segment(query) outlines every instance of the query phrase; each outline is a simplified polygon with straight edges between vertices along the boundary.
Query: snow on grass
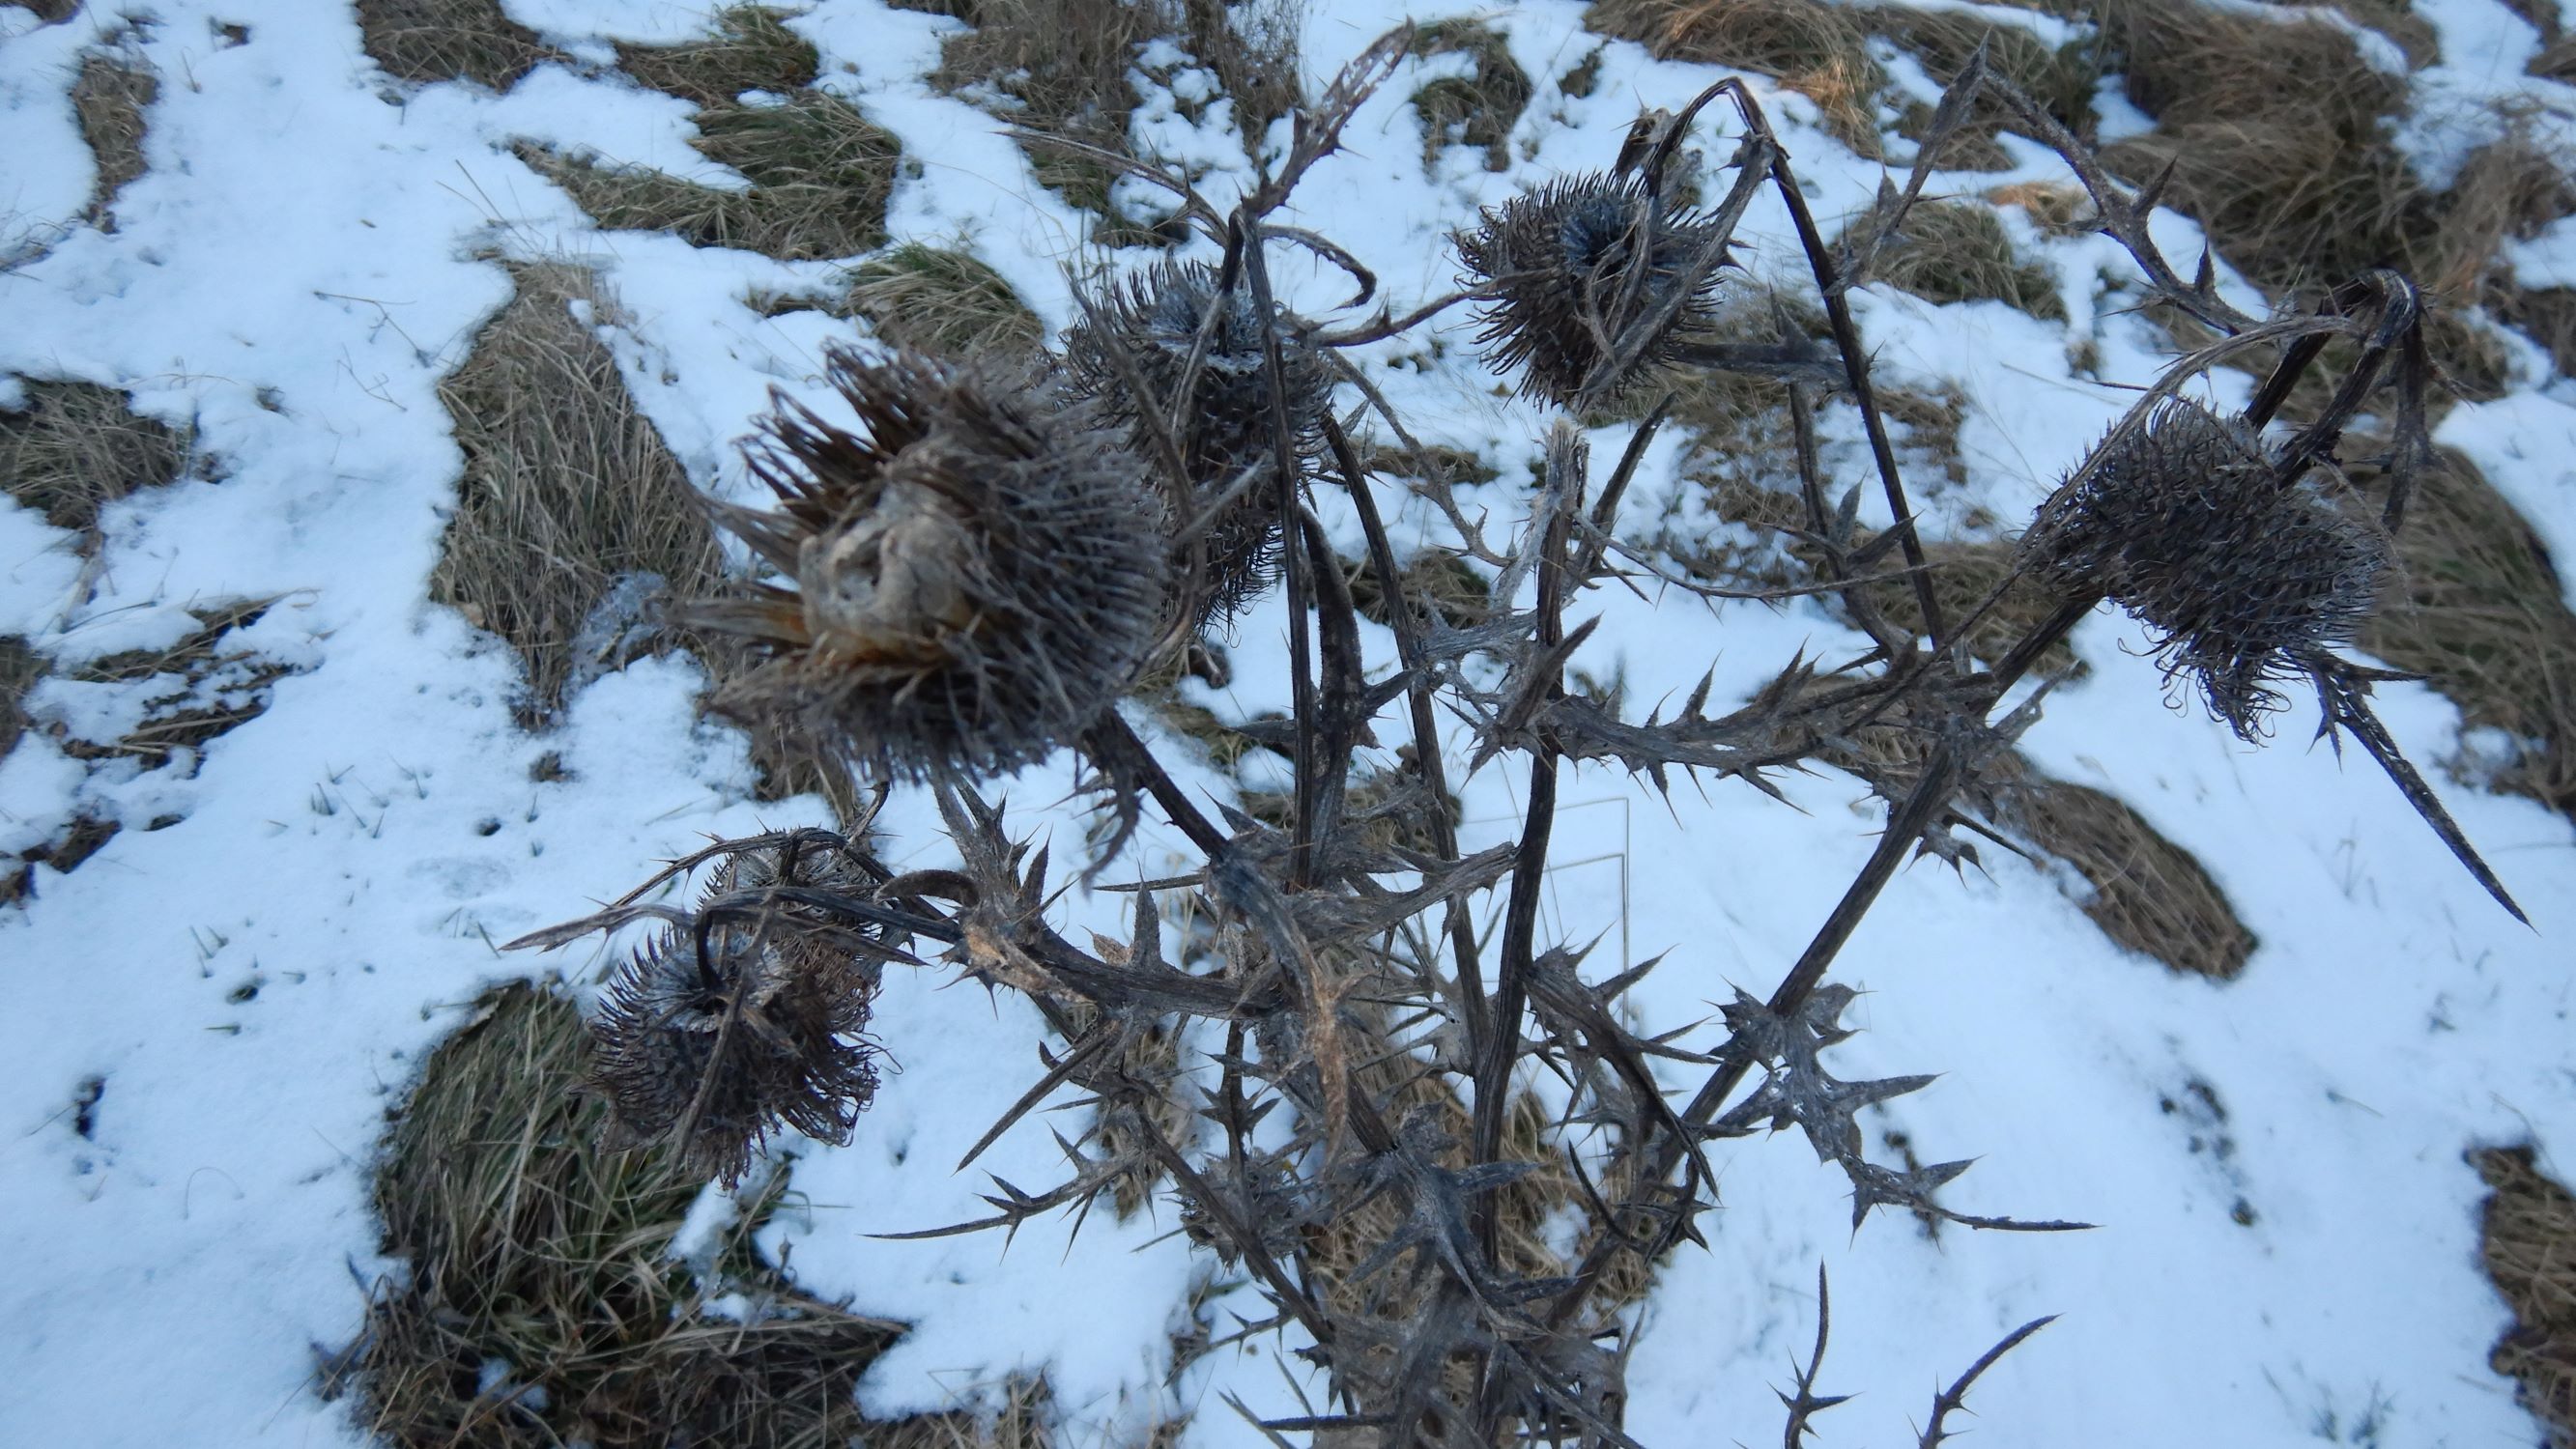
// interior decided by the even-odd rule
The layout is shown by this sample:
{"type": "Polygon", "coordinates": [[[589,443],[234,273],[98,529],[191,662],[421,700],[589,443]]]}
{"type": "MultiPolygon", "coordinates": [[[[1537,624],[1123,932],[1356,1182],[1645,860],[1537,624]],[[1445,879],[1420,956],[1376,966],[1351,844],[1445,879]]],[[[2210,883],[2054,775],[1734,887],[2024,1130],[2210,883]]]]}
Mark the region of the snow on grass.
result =
{"type": "MultiPolygon", "coordinates": [[[[741,738],[694,719],[695,670],[648,660],[590,685],[544,738],[513,724],[511,659],[424,594],[461,463],[435,388],[508,293],[498,256],[595,258],[633,323],[607,333],[637,400],[702,486],[741,487],[731,446],[774,384],[810,399],[827,317],[761,318],[750,299],[822,286],[830,270],[597,230],[505,148],[519,137],[697,174],[685,104],[553,64],[498,97],[455,84],[387,92],[342,4],[269,5],[239,46],[207,40],[234,9],[166,0],[131,44],[166,78],[151,114],[153,170],[121,195],[115,235],[79,225],[92,176],[66,98],[91,29],[0,9],[0,258],[0,373],[113,382],[152,415],[193,423],[210,474],[112,505],[94,565],[27,510],[0,510],[0,626],[66,662],[174,640],[209,601],[279,599],[241,642],[294,665],[263,716],[210,743],[194,772],[91,770],[34,733],[0,766],[0,844],[45,839],[88,810],[128,828],[0,924],[16,1006],[0,1029],[0,1239],[10,1251],[0,1436],[19,1443],[343,1443],[346,1414],[306,1393],[315,1348],[347,1344],[376,1275],[367,1163],[386,1109],[484,981],[594,960],[501,958],[489,945],[617,891],[705,835],[823,819],[818,802],[755,806],[741,738]]],[[[2484,1361],[2505,1314],[2476,1265],[2472,1142],[2576,1142],[2576,1099],[2563,1074],[2576,872],[2567,823],[2521,800],[2443,789],[2540,925],[2529,934],[2496,912],[2366,761],[2338,762],[2294,715],[2264,751],[2174,709],[2137,630],[2103,614],[2074,640],[2094,673],[2057,694],[2024,748],[2048,772],[2117,793],[2210,869],[2262,943],[2235,985],[2180,978],[2109,946],[2047,871],[1992,851],[1987,874],[1913,868],[1854,939],[1842,976],[1865,989],[1841,1072],[1946,1072],[1885,1116],[1926,1158],[1979,1157],[1949,1197],[1970,1210],[2098,1221],[2094,1233],[2033,1238],[1848,1220],[1843,1184],[1794,1137],[1730,1146],[1710,1252],[1683,1251],[1642,1313],[1629,1426],[1648,1445],[1765,1440],[1811,1333],[1815,1265],[1834,1272],[1837,1329],[1820,1389],[1865,1395],[1822,1421],[1828,1442],[1899,1442],[1946,1378],[2026,1318],[2067,1315],[1988,1376],[1975,1401],[1987,1444],[2281,1444],[2376,1431],[2384,1443],[2527,1441],[2533,1430],[2484,1361]]],[[[988,1170],[1034,1191],[1061,1166],[1041,1113],[961,1175],[955,1158],[1038,1070],[1036,1013],[931,972],[890,980],[876,1022],[898,1064],[849,1148],[796,1150],[791,1205],[761,1235],[809,1291],[919,1325],[862,1382],[874,1412],[945,1407],[1043,1370],[1068,1421],[1097,1437],[1189,1412],[1193,1443],[1256,1443],[1220,1396],[1297,1413],[1272,1343],[1202,1358],[1167,1392],[1174,1333],[1260,1304],[1191,1257],[1166,1204],[1131,1220],[905,1243],[868,1237],[979,1216],[988,1170]]],[[[1668,952],[1637,1002],[1658,1025],[1705,1017],[1738,986],[1764,994],[1848,881],[1879,822],[1859,783],[1831,772],[1787,781],[1794,811],[1731,784],[1672,796],[1594,767],[1566,780],[1549,931],[1605,939],[1586,969],[1668,952]]],[[[1429,4],[1415,18],[1486,17],[1538,85],[1497,173],[1463,146],[1425,169],[1412,93],[1441,63],[1406,60],[1284,218],[1347,244],[1400,311],[1453,285],[1445,234],[1533,181],[1605,163],[1638,106],[1677,106],[1723,73],[1588,35],[1571,0],[1505,9],[1429,4]],[[1587,96],[1555,80],[1600,50],[1587,96]]],[[[2135,269],[2104,241],[2020,235],[2062,278],[2072,324],[1872,289],[1854,302],[1888,381],[1957,391],[1968,477],[1929,520],[2019,519],[2163,362],[2132,303],[2135,269]]],[[[949,20],[864,0],[826,0],[792,22],[822,53],[823,81],[904,143],[888,243],[966,244],[1058,327],[1087,221],[1043,189],[990,117],[928,85],[949,20]]],[[[1644,701],[1684,695],[1713,667],[1719,697],[1742,697],[1801,649],[1835,658],[1856,645],[1823,611],[1594,591],[1574,611],[1606,620],[1579,663],[1644,701]]],[[[1520,519],[1545,413],[1494,391],[1459,316],[1354,356],[1426,440],[1477,449],[1501,476],[1468,494],[1499,537],[1520,519]]],[[[2576,410],[2533,389],[2453,413],[2442,440],[2468,452],[2565,558],[2576,555],[2576,410]]],[[[700,34],[707,6],[512,0],[510,14],[579,57],[700,34]]],[[[1168,103],[1193,73],[1163,55],[1138,107],[1138,142],[1185,161],[1220,206],[1251,180],[1231,131],[1168,103]]],[[[1880,175],[1827,138],[1812,103],[1753,77],[1828,228],[1872,203],[1880,175]]],[[[2451,99],[2538,94],[2489,42],[2492,0],[2428,0],[2451,99]]],[[[1288,704],[1275,597],[1240,622],[1232,685],[1192,696],[1232,720],[1288,704]]],[[[1388,24],[1383,5],[1320,0],[1302,36],[1310,80],[1330,75],[1388,24]]],[[[1079,850],[1067,760],[1008,784],[1014,824],[1079,850]]],[[[2383,687],[2390,726],[2420,760],[2452,749],[2457,717],[2424,689],[2383,687]]],[[[1805,273],[1784,213],[1766,193],[1742,233],[1752,274],[1793,287],[1805,273]]],[[[1282,294],[1319,315],[1350,294],[1340,271],[1282,251],[1282,294]]],[[[896,797],[890,861],[947,859],[925,799],[896,797]]],[[[1639,482],[1635,517],[1694,510],[1668,438],[1639,482]]],[[[1498,765],[1465,784],[1467,819],[1506,830],[1520,776],[1498,765]]],[[[1936,194],[2060,177],[2056,162],[2011,141],[2014,171],[1937,177],[1936,194]]],[[[1431,510],[1381,484],[1403,551],[1443,533],[1431,510]]],[[[1074,893],[1058,927],[1121,930],[1124,899],[1074,893]]],[[[1150,827],[1120,873],[1167,869],[1182,848],[1150,827]]],[[[1349,507],[1325,489],[1318,511],[1355,553],[1349,507]]],[[[2173,256],[2197,255],[2195,227],[2157,218],[2173,256]]],[[[1184,763],[1184,786],[1222,795],[1229,781],[1184,763]]]]}

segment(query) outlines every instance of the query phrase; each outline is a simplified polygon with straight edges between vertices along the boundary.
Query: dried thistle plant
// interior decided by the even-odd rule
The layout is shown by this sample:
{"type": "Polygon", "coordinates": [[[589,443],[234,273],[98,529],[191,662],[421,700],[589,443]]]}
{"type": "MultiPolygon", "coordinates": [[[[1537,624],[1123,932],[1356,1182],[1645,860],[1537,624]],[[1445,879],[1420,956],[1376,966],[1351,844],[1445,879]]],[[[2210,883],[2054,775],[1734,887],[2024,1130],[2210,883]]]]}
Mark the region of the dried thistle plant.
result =
{"type": "Polygon", "coordinates": [[[863,938],[813,908],[770,898],[776,886],[845,892],[866,889],[837,852],[798,850],[793,843],[731,852],[712,874],[693,923],[659,933],[611,975],[590,1025],[595,1051],[593,1082],[612,1106],[607,1146],[622,1150],[672,1136],[690,1167],[734,1185],[764,1142],[784,1127],[824,1142],[844,1143],[877,1088],[876,1046],[866,1038],[877,968],[852,946],[863,938]]]}
{"type": "MultiPolygon", "coordinates": [[[[2000,703],[2105,596],[2131,608],[2239,732],[2257,733],[2279,679],[2300,673],[2502,901],[2506,899],[2368,709],[2375,672],[2336,660],[2389,560],[2385,531],[2340,511],[2334,449],[2386,370],[2398,393],[2395,459],[2423,442],[2421,305],[2394,272],[2352,282],[2314,315],[2246,318],[2156,252],[2145,210],[2024,97],[2017,121],[2062,150],[2157,293],[2227,336],[2173,368],[2155,395],[2257,347],[2279,360],[2240,422],[2170,399],[2140,410],[2045,505],[2016,558],[2061,597],[1989,666],[1963,650],[2003,589],[1947,623],[1910,527],[1862,537],[1857,489],[1834,503],[1818,460],[1815,387],[1850,391],[1891,517],[1913,519],[1845,293],[1909,207],[1984,74],[1972,59],[1874,242],[1841,256],[1827,248],[1759,105],[1734,81],[1639,125],[1618,174],[1571,177],[1495,209],[1462,238],[1496,365],[1579,416],[1678,366],[1729,366],[1787,379],[1804,527],[1872,653],[1831,671],[1801,653],[1739,709],[1711,711],[1712,675],[1670,716],[1564,688],[1592,629],[1564,617],[1581,589],[1654,567],[1617,537],[1620,503],[1667,408],[1651,412],[1596,492],[1577,420],[1559,418],[1525,522],[1493,542],[1437,469],[1414,472],[1495,606],[1456,626],[1398,556],[1315,349],[1402,335],[1460,297],[1328,334],[1266,312],[1266,246],[1299,245],[1366,275],[1328,238],[1265,222],[1411,40],[1385,38],[1295,123],[1289,160],[1229,216],[1167,176],[1193,226],[1233,244],[1226,271],[1168,265],[1085,302],[1059,393],[917,358],[833,361],[860,433],[782,404],[754,464],[782,506],[718,514],[787,580],[692,616],[768,645],[768,672],[727,706],[829,733],[860,758],[931,780],[959,864],[898,877],[834,837],[853,879],[804,887],[777,837],[717,847],[723,893],[693,914],[625,902],[513,944],[551,945],[650,914],[683,928],[624,972],[601,1028],[631,1127],[678,1132],[731,1172],[775,1122],[845,1132],[866,1059],[783,1054],[851,1004],[816,985],[936,942],[967,979],[1027,996],[1053,1029],[1032,1085],[965,1150],[961,1170],[1064,1088],[1093,1113],[1050,1185],[993,1181],[987,1215],[889,1238],[1001,1230],[1167,1187],[1184,1233],[1267,1299],[1226,1341],[1272,1332],[1331,1374],[1329,1398],[1259,1429],[1407,1448],[1524,1442],[1635,1449],[1621,1425],[1628,1302],[1709,1209],[1732,1140],[1793,1126],[1852,1180],[1856,1218],[1883,1204],[1978,1228],[2062,1230],[2072,1222],[1963,1213],[1941,1201],[1964,1164],[1868,1158],[1859,1114],[1931,1079],[1842,1080],[1826,1065],[1854,993],[1829,977],[1879,894],[1920,851],[1962,861],[2046,688],[2000,703]],[[1668,788],[1670,770],[1749,783],[1833,754],[1863,729],[1899,737],[1879,843],[1770,993],[1721,1007],[1725,1041],[1684,1050],[1707,1021],[1636,1021],[1621,997],[1653,962],[1587,974],[1542,915],[1562,767],[1605,759],[1668,788]],[[1200,803],[1106,703],[1162,629],[1222,616],[1286,558],[1292,717],[1264,735],[1292,772],[1275,823],[1200,803]],[[1151,801],[1197,853],[1138,887],[1132,936],[1078,946],[1049,924],[1051,863],[950,767],[1018,760],[1070,738],[1128,823],[1151,801]],[[1834,347],[1728,345],[1702,335],[1730,228],[1766,184],[1798,225],[1834,347]],[[1444,718],[1465,724],[1472,766],[1511,753],[1529,765],[1518,840],[1468,855],[1452,818],[1444,718]],[[1658,178],[1694,114],[1729,95],[1744,123],[1731,195],[1706,214],[1670,207],[1658,178]],[[1347,491],[1400,672],[1376,671],[1335,535],[1292,499],[1325,457],[1347,491]],[[2333,337],[2362,343],[2328,410],[2275,450],[2258,435],[2333,337]],[[1508,1217],[1544,1191],[1581,1220],[1571,1252],[1515,1250],[1508,1217]],[[1513,1129],[1514,1080],[1535,1061],[1569,1085],[1557,1121],[1513,1129]],[[1407,832],[1351,789],[1394,743],[1407,832]],[[1917,589],[1917,623],[1881,608],[1870,588],[1901,555],[1917,589]],[[1181,1120],[1171,1087],[1188,1073],[1200,1120],[1181,1120]],[[1411,742],[1380,738],[1401,698],[1411,742]]],[[[1799,1371],[1784,1443],[1836,1399],[1813,1392],[1826,1333],[1821,1279],[1817,1351],[1799,1371]]],[[[1928,1445],[1980,1374],[2042,1321],[2008,1334],[1935,1399],[1928,1445]]],[[[1656,571],[1667,586],[1744,597],[1656,571]]]]}
{"type": "Polygon", "coordinates": [[[1296,333],[1280,328],[1281,367],[1275,384],[1265,356],[1265,334],[1277,317],[1264,319],[1247,285],[1222,286],[1219,270],[1207,264],[1162,262],[1086,298],[1085,315],[1065,336],[1066,369],[1078,394],[1098,400],[1128,431],[1137,451],[1152,453],[1158,431],[1167,428],[1200,518],[1184,524],[1202,531],[1205,565],[1197,608],[1200,623],[1220,622],[1271,585],[1280,563],[1282,532],[1277,500],[1273,401],[1285,415],[1293,459],[1301,479],[1321,450],[1321,421],[1330,399],[1332,379],[1321,351],[1296,333]]]}
{"type": "Polygon", "coordinates": [[[1137,675],[1158,638],[1166,599],[1160,505],[1142,467],[1093,408],[1045,388],[899,350],[881,362],[841,348],[829,353],[827,378],[859,419],[856,433],[780,397],[750,452],[751,469],[780,499],[774,512],[712,503],[715,518],[788,581],[751,585],[747,598],[695,603],[677,611],[685,623],[755,641],[770,657],[718,693],[717,706],[747,720],[789,720],[881,776],[919,778],[947,769],[1000,772],[1042,757],[1095,719],[1137,675]]]}
{"type": "Polygon", "coordinates": [[[2159,658],[2169,678],[2190,675],[2213,714],[2248,741],[2261,737],[2266,715],[2286,704],[2272,682],[2309,675],[2308,654],[2351,639],[2369,613],[2393,553],[2385,532],[2342,509],[2318,487],[2304,482],[2281,486],[2273,459],[2250,429],[2186,400],[2166,398],[2134,427],[2119,429],[2043,504],[2019,546],[2024,567],[2070,596],[2107,595],[2159,633],[2159,658]]]}
{"type": "Polygon", "coordinates": [[[1473,284],[1485,289],[1479,336],[1498,375],[1519,375],[1522,394],[1566,406],[1584,398],[1607,403],[1634,391],[1674,360],[1672,348],[1709,331],[1725,240],[1724,227],[1695,211],[1673,207],[1641,178],[1590,173],[1556,180],[1484,212],[1479,226],[1454,238],[1473,284]]]}

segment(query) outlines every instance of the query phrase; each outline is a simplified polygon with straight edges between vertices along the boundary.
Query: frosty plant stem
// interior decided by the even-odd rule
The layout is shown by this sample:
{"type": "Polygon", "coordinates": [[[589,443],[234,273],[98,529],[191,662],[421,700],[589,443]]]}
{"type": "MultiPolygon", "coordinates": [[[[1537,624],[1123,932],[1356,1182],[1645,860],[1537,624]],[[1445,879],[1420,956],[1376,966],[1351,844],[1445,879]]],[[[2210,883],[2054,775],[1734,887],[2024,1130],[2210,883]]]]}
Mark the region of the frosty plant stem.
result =
{"type": "MultiPolygon", "coordinates": [[[[781,399],[756,460],[775,509],[712,505],[768,572],[679,616],[748,638],[766,660],[727,708],[811,736],[883,781],[931,791],[958,864],[898,874],[850,827],[718,843],[598,913],[512,943],[545,947],[647,921],[666,931],[605,993],[598,1078],[630,1136],[676,1136],[698,1169],[732,1180],[782,1131],[844,1141],[876,1088],[866,1006],[924,942],[969,979],[1027,996],[1054,1035],[1027,1087],[963,1152],[961,1170],[1044,1105],[1089,1113],[1059,1135],[1062,1180],[1031,1189],[994,1177],[985,1216],[886,1236],[943,1237],[1167,1193],[1186,1237],[1268,1301],[1223,1342],[1269,1334],[1325,1371],[1329,1401],[1259,1426],[1267,1436],[1364,1434],[1398,1449],[1533,1443],[1622,1449],[1628,1300],[1715,1200],[1714,1144],[1793,1127],[1851,1183],[1855,1227],[1880,1205],[1968,1227],[2052,1232],[2081,1225],[1962,1211],[1950,1201],[1967,1162],[1873,1162],[1856,1112],[1930,1085],[1928,1074],[1845,1082],[1830,1057],[1855,991],[1832,973],[1901,866],[1924,854],[1973,863],[1961,830],[2015,845],[1992,802],[2052,680],[2024,680],[2105,599],[2156,631],[2160,660],[2240,734],[2259,739],[2282,684],[2306,682],[2499,902],[2512,903],[2367,704],[2381,673],[2342,659],[2428,446],[2422,298],[2393,271],[2353,278],[2309,310],[2253,319],[2155,254],[2137,197],[1974,58],[1941,104],[1910,179],[1864,235],[1830,249],[1759,106],[1734,82],[1641,120],[1610,169],[1555,179],[1492,209],[1458,239],[1465,285],[1447,298],[1328,327],[1275,295],[1269,248],[1297,247],[1376,291],[1365,265],[1328,235],[1271,221],[1411,47],[1402,30],[1377,41],[1292,120],[1286,151],[1239,205],[1220,209],[1180,177],[1082,143],[1048,142],[1165,190],[1216,260],[1084,282],[1057,376],[1029,379],[976,359],[835,354],[833,376],[863,424],[851,433],[781,399]],[[1848,301],[1978,96],[1993,96],[2066,157],[2155,291],[2226,334],[2166,368],[2039,510],[2006,577],[1955,621],[1941,605],[1848,301]],[[1669,717],[1566,687],[1598,621],[1565,618],[1586,588],[1651,580],[1719,598],[1618,536],[1619,508],[1672,399],[1650,409],[1595,495],[1583,422],[1664,375],[1734,368],[1784,383],[1813,579],[1750,597],[1834,599],[1868,648],[1836,669],[1800,653],[1734,707],[1710,704],[1714,673],[1669,717]],[[1693,955],[1594,969],[1541,921],[1563,768],[1608,761],[1669,791],[1673,769],[1778,795],[1774,771],[1832,762],[1888,801],[1885,830],[1768,997],[1720,1003],[1721,1021],[1642,1022],[1625,993],[1655,968],[1718,986],[1693,955]],[[1399,411],[1334,349],[1401,336],[1461,300],[1475,302],[1496,374],[1552,409],[1539,485],[1508,545],[1485,539],[1489,507],[1418,445],[1399,411]],[[1119,711],[1123,693],[1216,657],[1198,637],[1271,582],[1285,586],[1290,718],[1237,725],[1234,743],[1287,757],[1285,808],[1203,809],[1119,711]],[[1064,874],[978,787],[1063,745],[1077,753],[1103,817],[1078,874],[1133,898],[1128,936],[1077,946],[1048,923],[1064,874]],[[1718,341],[1711,311],[1738,222],[1763,186],[1781,196],[1835,349],[1718,341]],[[1818,410],[1839,392],[1860,415],[1888,525],[1861,536],[1862,482],[1834,500],[1816,444],[1818,410]],[[1462,851],[1452,781],[1512,754],[1529,780],[1509,843],[1462,851]],[[1708,212],[1670,204],[1686,133],[1724,95],[1741,124],[1724,199],[1708,212]],[[2342,433],[2365,408],[2386,408],[2398,441],[2376,523],[2352,506],[2342,433]],[[2328,403],[2277,445],[2264,434],[2334,337],[2360,344],[2328,403]],[[1150,805],[1188,842],[1179,871],[1123,884],[1110,874],[1150,805]],[[2183,391],[2221,361],[2267,358],[2271,373],[2244,415],[2221,418],[2183,391]],[[1987,667],[1968,644],[2014,582],[2049,590],[2047,611],[1987,667]],[[1311,498],[1327,465],[1365,538],[1365,568],[1348,573],[1311,498]],[[1401,556],[1375,489],[1400,485],[1452,534],[1401,556]],[[1409,459],[1410,481],[1372,475],[1348,431],[1372,414],[1409,459]],[[1371,678],[1356,590],[1369,582],[1393,636],[1394,670],[1371,678]],[[1521,1140],[1530,1061],[1562,1082],[1562,1107],[1521,1140]],[[1900,624],[1871,595],[1897,555],[1921,624],[1900,624]],[[1571,1252],[1547,1247],[1543,1192],[1580,1218],[1571,1252]],[[712,877],[693,906],[644,899],[700,866],[712,877]],[[1409,751],[1380,748],[1375,725],[1400,697],[1409,751]],[[1469,736],[1463,762],[1443,751],[1444,719],[1469,736]],[[1346,382],[1367,410],[1335,415],[1346,382]]],[[[1821,1274],[1816,1348],[1785,1399],[1793,1442],[1837,1399],[1815,1392],[1828,1330],[1821,1274]]],[[[1935,1400],[1928,1446],[1983,1371],[2040,1325],[2001,1340],[1935,1400]]]]}

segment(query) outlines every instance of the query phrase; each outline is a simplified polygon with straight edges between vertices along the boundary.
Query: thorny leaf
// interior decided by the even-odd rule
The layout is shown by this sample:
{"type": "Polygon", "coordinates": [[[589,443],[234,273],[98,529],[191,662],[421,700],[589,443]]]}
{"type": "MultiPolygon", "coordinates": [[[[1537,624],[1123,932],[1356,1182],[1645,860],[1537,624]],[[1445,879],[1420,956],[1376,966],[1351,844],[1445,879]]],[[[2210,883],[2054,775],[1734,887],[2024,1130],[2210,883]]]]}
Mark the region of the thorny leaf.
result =
{"type": "Polygon", "coordinates": [[[1766,1123],[1774,1133],[1795,1124],[1802,1129],[1821,1160],[1836,1163],[1852,1182],[1855,1231],[1873,1207],[1890,1203],[1972,1227],[2051,1231],[2090,1226],[2064,1222],[2029,1222],[1956,1213],[1935,1201],[1932,1195],[1971,1165],[1961,1160],[1901,1171],[1867,1161],[1856,1115],[1862,1109],[1920,1089],[1935,1079],[1923,1074],[1849,1083],[1833,1076],[1820,1063],[1821,1052],[1855,1034],[1839,1020],[1858,993],[1846,985],[1820,985],[1795,1008],[1783,1014],[1739,989],[1735,1001],[1721,1009],[1733,1034],[1726,1051],[1746,1053],[1766,1068],[1766,1080],[1707,1129],[1711,1137],[1744,1136],[1766,1123]]]}

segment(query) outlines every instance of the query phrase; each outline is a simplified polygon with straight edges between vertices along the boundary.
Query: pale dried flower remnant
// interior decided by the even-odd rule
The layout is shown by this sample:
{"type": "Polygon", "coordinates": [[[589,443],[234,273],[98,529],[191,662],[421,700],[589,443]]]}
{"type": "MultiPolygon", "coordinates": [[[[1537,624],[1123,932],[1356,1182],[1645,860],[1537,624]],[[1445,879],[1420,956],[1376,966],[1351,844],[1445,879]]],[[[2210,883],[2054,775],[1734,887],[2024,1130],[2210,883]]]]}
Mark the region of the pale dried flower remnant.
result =
{"type": "Polygon", "coordinates": [[[720,691],[718,706],[745,720],[781,720],[846,753],[854,765],[882,776],[920,778],[943,769],[1000,772],[1040,758],[1092,722],[1134,680],[1159,636],[1166,592],[1161,505],[1142,467],[1096,408],[1045,388],[899,350],[881,362],[836,348],[826,374],[861,424],[854,432],[779,397],[750,456],[752,470],[780,499],[773,512],[714,503],[714,516],[787,581],[752,585],[745,598],[684,605],[682,622],[755,640],[770,657],[720,691]]]}

